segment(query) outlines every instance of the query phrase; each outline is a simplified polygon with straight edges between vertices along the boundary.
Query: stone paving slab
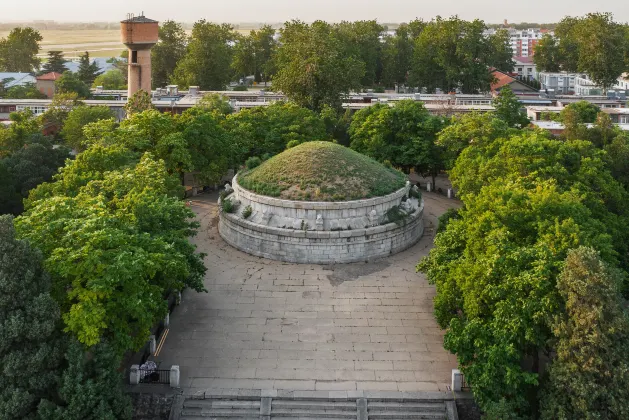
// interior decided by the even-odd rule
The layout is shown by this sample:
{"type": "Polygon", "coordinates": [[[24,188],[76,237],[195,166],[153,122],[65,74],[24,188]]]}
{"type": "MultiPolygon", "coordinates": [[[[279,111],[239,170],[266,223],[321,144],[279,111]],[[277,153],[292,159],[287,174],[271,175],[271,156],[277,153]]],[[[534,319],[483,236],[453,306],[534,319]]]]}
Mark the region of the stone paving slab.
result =
{"type": "Polygon", "coordinates": [[[419,259],[427,253],[432,245],[437,216],[458,203],[436,194],[425,193],[425,235],[415,246],[397,255],[367,263],[328,266],[284,263],[251,256],[230,247],[218,236],[216,199],[212,196],[200,196],[192,200],[192,206],[202,227],[193,241],[207,255],[205,285],[209,293],[184,292],[181,305],[171,314],[169,334],[156,360],[164,366],[181,365],[181,384],[187,394],[208,389],[253,389],[335,392],[385,391],[408,392],[445,391],[456,363],[456,358],[442,348],[443,333],[437,326],[432,315],[435,290],[414,268],[419,259]]]}

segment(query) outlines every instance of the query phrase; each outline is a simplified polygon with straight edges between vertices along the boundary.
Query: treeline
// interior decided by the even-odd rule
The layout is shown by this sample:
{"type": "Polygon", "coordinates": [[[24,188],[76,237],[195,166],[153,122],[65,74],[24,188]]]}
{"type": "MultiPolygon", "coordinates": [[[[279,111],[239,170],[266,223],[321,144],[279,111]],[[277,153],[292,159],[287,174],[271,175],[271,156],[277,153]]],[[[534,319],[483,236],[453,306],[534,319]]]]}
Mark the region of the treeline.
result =
{"type": "Polygon", "coordinates": [[[447,172],[464,206],[448,212],[440,220],[434,248],[417,266],[436,287],[435,314],[438,323],[445,330],[444,347],[454,353],[478,404],[488,419],[567,419],[586,418],[619,419],[629,417],[629,357],[625,354],[629,343],[629,317],[625,300],[629,295],[629,215],[625,203],[629,202],[629,135],[613,125],[608,115],[587,103],[568,105],[560,117],[567,128],[561,138],[554,138],[545,130],[510,128],[506,121],[514,120],[514,113],[474,115],[459,117],[438,134],[436,144],[453,158],[447,172]],[[592,129],[584,124],[594,122],[592,129]]]}
{"type": "Polygon", "coordinates": [[[553,72],[560,71],[585,73],[598,85],[606,89],[616,84],[618,78],[625,72],[629,71],[629,24],[615,22],[611,13],[591,13],[581,17],[566,17],[555,27],[555,36],[545,35],[540,41],[535,50],[534,61],[539,71],[553,72]]]}
{"type": "Polygon", "coordinates": [[[186,87],[194,84],[205,90],[223,90],[230,81],[252,75],[257,82],[273,81],[274,89],[282,91],[299,104],[320,110],[323,104],[338,106],[341,94],[357,89],[366,88],[384,89],[399,86],[423,88],[430,92],[440,89],[447,91],[459,89],[467,94],[488,91],[492,80],[488,68],[495,67],[508,72],[513,69],[508,33],[504,30],[486,38],[482,32],[488,27],[482,20],[466,21],[453,17],[448,19],[438,18],[429,22],[418,20],[399,25],[393,36],[386,33],[386,28],[376,21],[341,22],[335,25],[320,21],[309,24],[299,21],[286,22],[277,37],[273,28],[268,25],[253,31],[247,36],[240,36],[231,25],[199,21],[194,25],[191,36],[187,36],[181,25],[171,21],[163,23],[160,28],[160,41],[153,51],[154,86],[161,86],[171,83],[186,87]]]}

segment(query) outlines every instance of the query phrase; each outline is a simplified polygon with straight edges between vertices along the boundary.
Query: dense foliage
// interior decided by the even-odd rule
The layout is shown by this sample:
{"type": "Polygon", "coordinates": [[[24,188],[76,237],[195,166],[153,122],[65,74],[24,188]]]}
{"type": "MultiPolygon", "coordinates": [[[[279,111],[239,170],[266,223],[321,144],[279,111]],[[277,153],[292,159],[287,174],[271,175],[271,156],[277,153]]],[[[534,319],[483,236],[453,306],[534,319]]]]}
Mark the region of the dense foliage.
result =
{"type": "Polygon", "coordinates": [[[42,265],[42,256],[25,241],[16,239],[11,216],[0,216],[0,419],[22,419],[33,418],[41,398],[47,397],[49,392],[57,384],[57,370],[61,364],[63,351],[57,332],[60,315],[58,304],[50,297],[50,278],[44,271],[42,265]]]}
{"type": "Polygon", "coordinates": [[[170,79],[171,79],[178,64],[185,54],[187,42],[187,36],[182,26],[178,23],[168,19],[159,26],[159,42],[151,49],[152,81],[154,87],[163,87],[169,84],[170,79]]]}
{"type": "MultiPolygon", "coordinates": [[[[607,154],[586,140],[556,140],[541,132],[509,129],[505,123],[488,121],[488,116],[467,116],[450,126],[440,134],[439,142],[461,152],[449,175],[464,205],[453,217],[447,217],[435,240],[435,247],[418,266],[436,286],[435,315],[440,326],[446,330],[444,346],[455,354],[480,406],[490,418],[582,418],[577,414],[601,412],[598,394],[594,393],[585,401],[580,386],[603,372],[596,366],[591,373],[570,369],[574,352],[561,353],[562,346],[568,346],[572,331],[560,326],[596,315],[596,307],[582,307],[578,314],[567,306],[570,300],[568,286],[559,279],[572,249],[585,246],[595,249],[606,264],[626,270],[628,266],[629,212],[624,203],[629,202],[629,194],[610,172],[607,154]],[[552,399],[546,398],[541,412],[539,402],[552,388],[565,396],[552,399]],[[542,374],[550,362],[551,379],[542,374]],[[581,398],[578,406],[569,406],[581,398]],[[554,323],[560,318],[565,324],[554,323]]],[[[615,340],[612,329],[602,331],[602,343],[615,340]]],[[[625,274],[617,290],[628,290],[625,274]]],[[[625,381],[621,368],[614,381],[625,381]]],[[[616,405],[607,412],[622,413],[616,405]]],[[[591,382],[592,391],[601,382],[591,382]]]]}
{"type": "Polygon", "coordinates": [[[38,70],[40,65],[40,61],[37,57],[39,50],[39,44],[43,39],[41,35],[37,30],[27,27],[25,28],[17,27],[12,29],[6,38],[0,38],[0,71],[7,72],[32,72],[38,70]]]}
{"type": "Polygon", "coordinates": [[[399,102],[393,107],[378,104],[359,111],[353,117],[349,131],[352,149],[367,155],[381,162],[390,164],[407,172],[413,169],[424,176],[432,176],[434,183],[434,178],[444,167],[442,148],[435,143],[438,132],[444,127],[444,122],[441,117],[431,116],[422,104],[413,100],[404,100],[399,102]]]}
{"type": "Polygon", "coordinates": [[[41,72],[43,74],[54,72],[61,74],[69,70],[64,64],[68,62],[64,57],[62,51],[49,51],[46,61],[42,67],[41,72]]]}
{"type": "Polygon", "coordinates": [[[536,48],[534,59],[539,71],[555,71],[582,72],[587,74],[594,82],[605,90],[616,84],[618,78],[627,69],[629,54],[629,26],[614,21],[611,13],[590,13],[582,17],[565,17],[557,26],[555,30],[555,38],[546,35],[536,48]]]}

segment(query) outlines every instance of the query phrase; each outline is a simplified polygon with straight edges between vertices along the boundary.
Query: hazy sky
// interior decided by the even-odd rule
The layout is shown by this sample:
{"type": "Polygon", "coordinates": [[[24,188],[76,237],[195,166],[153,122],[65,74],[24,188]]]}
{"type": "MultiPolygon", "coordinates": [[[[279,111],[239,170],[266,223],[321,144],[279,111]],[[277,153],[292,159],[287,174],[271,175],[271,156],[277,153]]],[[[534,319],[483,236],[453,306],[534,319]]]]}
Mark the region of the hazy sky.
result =
{"type": "Polygon", "coordinates": [[[614,13],[616,21],[629,21],[629,0],[530,0],[522,2],[513,2],[502,0],[290,0],[97,0],[1,0],[0,21],[48,20],[67,21],[117,21],[125,18],[126,14],[131,12],[137,15],[143,10],[148,17],[162,21],[168,19],[184,22],[193,22],[202,18],[212,21],[237,22],[280,22],[296,18],[308,21],[319,19],[331,21],[367,19],[377,18],[380,22],[396,22],[407,21],[417,17],[429,19],[437,15],[446,16],[457,14],[464,19],[480,18],[490,23],[502,22],[505,18],[513,22],[554,22],[566,15],[579,15],[595,11],[606,11],[614,13]]]}

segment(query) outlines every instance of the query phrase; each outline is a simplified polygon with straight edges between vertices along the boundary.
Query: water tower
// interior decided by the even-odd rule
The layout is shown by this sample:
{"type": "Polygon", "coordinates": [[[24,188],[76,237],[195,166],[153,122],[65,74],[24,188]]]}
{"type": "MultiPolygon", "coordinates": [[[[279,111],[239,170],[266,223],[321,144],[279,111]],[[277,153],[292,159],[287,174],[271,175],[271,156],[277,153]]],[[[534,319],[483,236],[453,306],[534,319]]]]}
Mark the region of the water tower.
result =
{"type": "Polygon", "coordinates": [[[129,97],[141,89],[151,94],[151,49],[158,41],[159,22],[146,18],[143,14],[136,17],[131,14],[121,22],[121,35],[122,41],[128,48],[128,95],[129,97]]]}

